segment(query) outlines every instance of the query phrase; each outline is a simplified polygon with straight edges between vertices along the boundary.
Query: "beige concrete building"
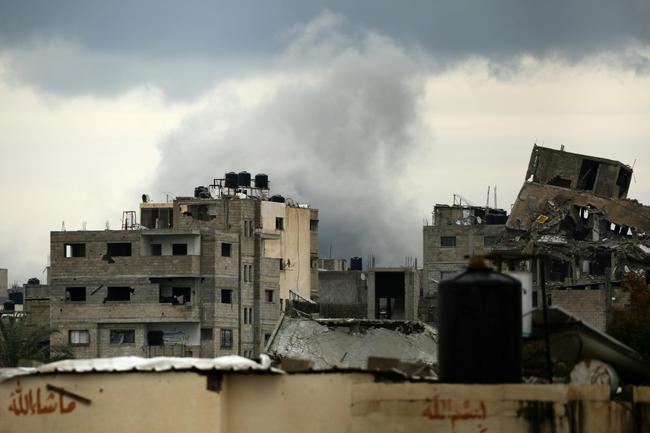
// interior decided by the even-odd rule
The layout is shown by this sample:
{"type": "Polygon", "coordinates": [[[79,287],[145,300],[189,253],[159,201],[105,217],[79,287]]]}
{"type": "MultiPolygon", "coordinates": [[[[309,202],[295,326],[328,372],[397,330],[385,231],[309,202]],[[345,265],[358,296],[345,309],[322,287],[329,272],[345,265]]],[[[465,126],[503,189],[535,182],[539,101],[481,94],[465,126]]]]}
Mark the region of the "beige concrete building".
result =
{"type": "Polygon", "coordinates": [[[423,269],[422,276],[423,298],[420,304],[420,319],[430,323],[435,322],[437,317],[437,291],[439,282],[452,277],[465,270],[469,257],[476,255],[484,255],[489,253],[498,240],[500,235],[505,232],[505,224],[508,217],[505,210],[456,204],[452,205],[436,204],[433,213],[432,224],[423,226],[423,269]]]}
{"type": "MultiPolygon", "coordinates": [[[[230,354],[254,356],[260,352],[275,326],[284,302],[292,292],[309,299],[311,291],[311,260],[318,257],[318,210],[275,196],[269,201],[267,191],[250,187],[250,174],[247,185],[238,184],[232,189],[215,182],[215,194],[195,191],[195,197],[179,197],[169,203],[150,203],[145,195],[140,208],[140,224],[135,224],[133,213],[125,215],[122,230],[82,231],[59,231],[51,233],[51,255],[49,309],[51,325],[59,331],[51,338],[52,345],[68,344],[76,357],[85,358],[135,355],[148,357],[162,355],[208,357],[230,354]]],[[[42,300],[42,293],[35,291],[26,297],[42,300]]]]}
{"type": "Polygon", "coordinates": [[[0,296],[6,296],[8,287],[8,269],[2,268],[0,268],[0,296]]]}

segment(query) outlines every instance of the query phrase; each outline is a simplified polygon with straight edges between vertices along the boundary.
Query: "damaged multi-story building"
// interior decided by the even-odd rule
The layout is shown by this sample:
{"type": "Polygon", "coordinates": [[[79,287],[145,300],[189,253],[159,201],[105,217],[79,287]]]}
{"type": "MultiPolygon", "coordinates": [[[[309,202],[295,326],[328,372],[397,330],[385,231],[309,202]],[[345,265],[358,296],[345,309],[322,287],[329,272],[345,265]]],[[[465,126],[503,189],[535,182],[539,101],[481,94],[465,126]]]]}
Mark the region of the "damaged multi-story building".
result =
{"type": "Polygon", "coordinates": [[[542,147],[534,145],[525,181],[511,210],[504,232],[493,252],[492,259],[504,269],[531,271],[536,290],[533,294],[533,305],[537,304],[540,298],[539,290],[542,280],[549,291],[547,302],[559,305],[600,329],[604,329],[612,303],[621,302],[621,293],[615,290],[628,271],[645,272],[650,266],[650,242],[646,239],[650,229],[650,208],[626,197],[632,177],[632,167],[617,161],[542,147]]]}
{"type": "Polygon", "coordinates": [[[135,224],[135,212],[125,212],[121,230],[79,231],[51,231],[51,265],[49,271],[49,322],[57,332],[51,338],[51,345],[69,345],[75,357],[90,358],[123,355],[153,356],[164,355],[206,357],[230,354],[254,356],[260,353],[275,327],[284,302],[292,297],[309,299],[314,277],[311,262],[318,257],[318,210],[278,195],[270,196],[268,175],[258,174],[252,179],[248,172],[229,173],[208,187],[196,187],[194,196],[174,198],[171,202],[153,203],[144,195],[140,208],[140,224],[135,224]]]}
{"type": "Polygon", "coordinates": [[[469,257],[476,255],[485,255],[489,253],[505,230],[505,225],[507,218],[507,212],[502,209],[468,205],[460,196],[454,195],[454,205],[436,204],[432,214],[432,224],[423,226],[423,255],[422,286],[423,296],[420,303],[419,313],[420,319],[430,323],[435,323],[437,319],[437,289],[440,281],[450,278],[465,270],[469,257]]]}

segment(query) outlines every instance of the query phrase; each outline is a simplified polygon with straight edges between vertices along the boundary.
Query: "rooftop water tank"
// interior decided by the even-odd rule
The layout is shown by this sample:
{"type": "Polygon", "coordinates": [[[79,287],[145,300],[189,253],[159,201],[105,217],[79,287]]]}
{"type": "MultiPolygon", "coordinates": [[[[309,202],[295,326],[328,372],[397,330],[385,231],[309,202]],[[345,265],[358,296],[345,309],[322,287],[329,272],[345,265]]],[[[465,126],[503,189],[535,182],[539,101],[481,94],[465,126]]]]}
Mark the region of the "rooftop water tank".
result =
{"type": "Polygon", "coordinates": [[[229,172],[225,174],[225,187],[228,188],[233,188],[231,189],[237,188],[238,184],[238,177],[237,173],[233,172],[229,172]]]}
{"type": "Polygon", "coordinates": [[[264,189],[268,189],[268,176],[265,174],[257,174],[254,181],[256,189],[257,188],[264,189]]]}
{"type": "Polygon", "coordinates": [[[270,199],[271,202],[284,203],[285,203],[285,199],[283,196],[279,195],[273,195],[270,199]]]}
{"type": "Polygon", "coordinates": [[[243,187],[249,188],[251,183],[251,174],[245,171],[243,171],[238,174],[238,186],[243,187]]]}

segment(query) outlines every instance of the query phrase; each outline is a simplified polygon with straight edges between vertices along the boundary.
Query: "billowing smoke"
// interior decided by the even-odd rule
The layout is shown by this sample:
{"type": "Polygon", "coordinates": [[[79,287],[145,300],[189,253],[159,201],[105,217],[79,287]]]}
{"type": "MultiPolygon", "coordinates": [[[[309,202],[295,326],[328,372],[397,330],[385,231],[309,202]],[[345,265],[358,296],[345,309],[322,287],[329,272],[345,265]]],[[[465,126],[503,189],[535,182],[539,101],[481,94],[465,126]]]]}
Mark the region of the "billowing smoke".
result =
{"type": "Polygon", "coordinates": [[[427,151],[425,144],[428,134],[419,116],[419,105],[424,95],[424,82],[420,72],[426,59],[416,50],[408,50],[377,34],[346,32],[345,24],[339,17],[326,13],[288,36],[287,47],[267,70],[255,75],[218,83],[214,90],[204,98],[201,108],[186,118],[178,129],[161,144],[161,160],[157,178],[152,186],[181,195],[191,194],[194,186],[206,184],[227,171],[247,170],[252,173],[268,173],[273,193],[281,194],[320,209],[320,237],[321,257],[328,257],[331,245],[333,257],[345,258],[375,254],[378,264],[402,264],[405,256],[421,255],[421,216],[424,212],[407,198],[409,170],[427,151]]]}

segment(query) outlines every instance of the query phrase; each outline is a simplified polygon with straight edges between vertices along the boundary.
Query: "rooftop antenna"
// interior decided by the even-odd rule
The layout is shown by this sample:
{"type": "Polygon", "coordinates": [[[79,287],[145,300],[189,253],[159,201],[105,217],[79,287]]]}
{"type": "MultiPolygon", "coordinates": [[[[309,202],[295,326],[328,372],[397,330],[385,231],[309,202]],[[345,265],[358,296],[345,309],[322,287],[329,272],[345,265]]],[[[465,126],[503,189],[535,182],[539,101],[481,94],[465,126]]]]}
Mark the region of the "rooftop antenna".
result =
{"type": "Polygon", "coordinates": [[[564,151],[565,149],[565,148],[564,144],[561,144],[560,149],[560,151],[564,151]]]}
{"type": "Polygon", "coordinates": [[[493,192],[494,194],[494,208],[497,209],[498,209],[497,202],[497,186],[495,183],[493,192]]]}
{"type": "Polygon", "coordinates": [[[88,222],[84,221],[82,223],[82,231],[86,231],[87,227],[87,223],[88,222]]]}
{"type": "Polygon", "coordinates": [[[332,241],[330,240],[329,256],[330,260],[332,257],[332,241]]]}
{"type": "Polygon", "coordinates": [[[490,186],[488,185],[487,191],[486,208],[489,208],[490,189],[490,186]]]}
{"type": "Polygon", "coordinates": [[[63,221],[62,220],[61,231],[65,232],[66,230],[65,225],[65,221],[63,221]]]}
{"type": "Polygon", "coordinates": [[[109,220],[106,220],[105,225],[105,230],[110,230],[110,224],[109,220]]]}

